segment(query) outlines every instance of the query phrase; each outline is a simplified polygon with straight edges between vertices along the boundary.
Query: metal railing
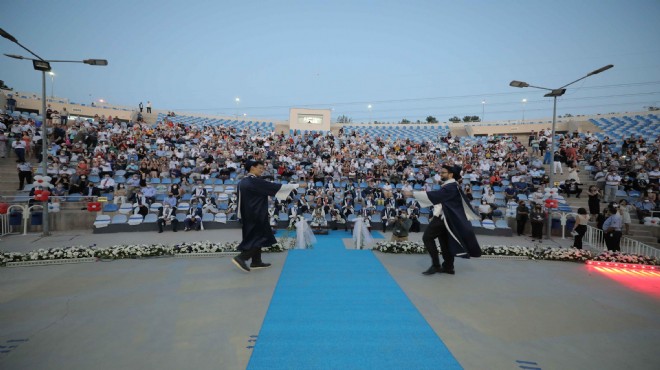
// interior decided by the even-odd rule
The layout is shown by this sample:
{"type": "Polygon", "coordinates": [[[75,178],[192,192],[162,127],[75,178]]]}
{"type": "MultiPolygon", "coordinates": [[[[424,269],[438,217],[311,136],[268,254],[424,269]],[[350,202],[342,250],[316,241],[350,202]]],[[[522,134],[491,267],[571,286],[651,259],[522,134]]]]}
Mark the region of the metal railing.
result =
{"type": "MultiPolygon", "coordinates": [[[[620,248],[621,252],[631,254],[642,255],[650,257],[660,258],[660,250],[654,247],[628,237],[622,236],[620,243],[620,248]]],[[[588,225],[587,226],[587,231],[583,239],[583,242],[593,248],[600,251],[606,251],[607,249],[604,240],[604,231],[588,225]]]]}

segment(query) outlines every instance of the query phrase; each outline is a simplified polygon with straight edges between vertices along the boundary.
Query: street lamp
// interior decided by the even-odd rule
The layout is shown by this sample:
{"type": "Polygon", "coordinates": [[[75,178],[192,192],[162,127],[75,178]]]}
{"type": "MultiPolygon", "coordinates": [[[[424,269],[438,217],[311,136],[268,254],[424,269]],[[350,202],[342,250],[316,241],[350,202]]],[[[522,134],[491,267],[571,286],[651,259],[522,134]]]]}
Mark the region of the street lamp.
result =
{"type": "Polygon", "coordinates": [[[525,99],[524,97],[522,100],[523,107],[522,116],[522,122],[524,125],[525,121],[525,109],[527,101],[526,97],[525,99]]]}
{"type": "Polygon", "coordinates": [[[54,97],[54,91],[53,93],[54,87],[54,79],[55,73],[51,71],[50,70],[49,74],[51,78],[51,99],[55,98],[54,97]]]}
{"type": "MultiPolygon", "coordinates": [[[[42,163],[41,161],[43,175],[46,176],[48,167],[48,129],[46,119],[46,73],[51,71],[50,63],[82,63],[90,65],[104,66],[108,66],[108,61],[103,59],[69,60],[45,60],[18,42],[15,37],[0,28],[0,36],[16,44],[34,56],[36,59],[24,57],[19,55],[5,54],[5,56],[16,59],[25,60],[32,60],[34,69],[42,72],[42,108],[41,112],[42,118],[42,124],[41,128],[42,132],[42,163]]],[[[47,200],[43,210],[43,218],[42,222],[43,228],[42,236],[49,236],[49,216],[47,200]]],[[[55,75],[52,73],[51,78],[55,75]]]]}
{"type": "Polygon", "coordinates": [[[370,103],[367,108],[368,108],[369,112],[369,123],[373,122],[372,121],[372,106],[370,103]]]}
{"type": "Polygon", "coordinates": [[[484,122],[485,112],[485,107],[486,101],[484,100],[482,100],[482,115],[481,122],[484,122]]]}
{"type": "MultiPolygon", "coordinates": [[[[552,131],[550,141],[551,160],[550,167],[550,171],[548,174],[549,180],[549,184],[552,188],[554,185],[554,155],[555,143],[556,121],[556,117],[557,97],[564,95],[567,87],[590,76],[598,74],[612,68],[613,64],[611,64],[593,71],[584,76],[561,87],[556,89],[545,88],[545,87],[534,86],[522,81],[512,80],[509,85],[513,87],[523,88],[526,87],[532,87],[538,89],[550,91],[543,96],[546,97],[553,97],[553,110],[552,131]]],[[[548,222],[548,237],[551,238],[551,226],[552,222],[548,222]]]]}
{"type": "Polygon", "coordinates": [[[238,97],[235,98],[236,108],[236,112],[235,116],[237,120],[239,113],[239,108],[240,98],[238,97]]]}

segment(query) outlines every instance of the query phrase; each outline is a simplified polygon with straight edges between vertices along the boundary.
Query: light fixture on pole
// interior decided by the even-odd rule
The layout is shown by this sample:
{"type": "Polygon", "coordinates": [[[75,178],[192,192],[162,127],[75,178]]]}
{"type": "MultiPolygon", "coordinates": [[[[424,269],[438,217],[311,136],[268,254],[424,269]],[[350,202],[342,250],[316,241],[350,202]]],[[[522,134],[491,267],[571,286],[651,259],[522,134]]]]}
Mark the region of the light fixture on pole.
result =
{"type": "Polygon", "coordinates": [[[51,78],[51,99],[55,98],[54,97],[54,79],[55,73],[51,71],[49,72],[48,72],[51,78]]]}
{"type": "Polygon", "coordinates": [[[367,107],[369,111],[369,123],[373,122],[372,121],[372,106],[370,103],[367,107]]]}
{"type": "MultiPolygon", "coordinates": [[[[575,83],[593,75],[598,74],[612,68],[613,64],[611,64],[593,71],[584,76],[561,87],[556,89],[553,89],[531,85],[525,82],[514,80],[510,82],[509,86],[520,88],[529,87],[549,91],[544,97],[553,97],[553,110],[552,131],[550,141],[550,145],[547,150],[551,150],[550,157],[551,157],[550,170],[548,173],[550,187],[554,187],[554,154],[555,148],[556,118],[557,97],[564,95],[567,87],[575,83]]],[[[551,220],[549,217],[548,222],[548,237],[551,238],[551,220]]]]}
{"type": "Polygon", "coordinates": [[[238,97],[235,98],[236,108],[236,112],[235,116],[237,120],[238,118],[239,112],[239,108],[240,98],[238,97]]]}
{"type": "MultiPolygon", "coordinates": [[[[48,166],[48,130],[46,118],[46,73],[51,71],[50,63],[62,62],[69,63],[82,63],[90,65],[107,66],[109,61],[102,59],[88,59],[80,61],[76,60],[45,60],[18,42],[15,37],[0,28],[0,36],[16,44],[34,56],[36,59],[24,57],[19,55],[5,54],[8,57],[21,60],[32,60],[34,69],[42,72],[42,107],[41,111],[42,123],[41,127],[42,147],[42,159],[41,163],[42,169],[42,174],[46,177],[48,166]]],[[[43,208],[42,230],[42,236],[50,236],[49,223],[48,201],[46,201],[43,208]]]]}
{"type": "Polygon", "coordinates": [[[524,97],[522,100],[523,107],[522,116],[522,122],[524,125],[525,121],[525,109],[527,101],[526,97],[525,99],[524,97]]]}
{"type": "Polygon", "coordinates": [[[485,107],[486,101],[484,100],[482,100],[482,113],[481,122],[484,122],[485,112],[485,107]]]}

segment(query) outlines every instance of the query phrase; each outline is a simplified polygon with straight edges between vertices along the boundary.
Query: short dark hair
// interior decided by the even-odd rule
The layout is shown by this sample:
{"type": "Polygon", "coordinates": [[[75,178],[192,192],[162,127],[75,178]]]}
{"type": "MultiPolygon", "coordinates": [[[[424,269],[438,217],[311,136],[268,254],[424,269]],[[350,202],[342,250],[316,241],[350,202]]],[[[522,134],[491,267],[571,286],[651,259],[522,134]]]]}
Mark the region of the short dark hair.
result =
{"type": "Polygon", "coordinates": [[[255,167],[259,165],[264,165],[264,162],[259,160],[247,160],[244,166],[246,172],[249,172],[252,167],[255,167]]]}

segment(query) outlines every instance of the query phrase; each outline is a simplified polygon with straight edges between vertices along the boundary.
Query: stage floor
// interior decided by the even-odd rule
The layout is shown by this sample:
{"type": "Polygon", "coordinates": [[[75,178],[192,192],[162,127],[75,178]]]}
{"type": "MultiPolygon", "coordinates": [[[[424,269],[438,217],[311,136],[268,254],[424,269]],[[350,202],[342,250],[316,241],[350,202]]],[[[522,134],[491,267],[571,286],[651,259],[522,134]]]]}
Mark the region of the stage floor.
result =
{"type": "MultiPolygon", "coordinates": [[[[272,268],[245,274],[235,268],[228,258],[175,259],[167,258],[0,269],[0,369],[48,368],[53,369],[150,369],[244,369],[247,365],[287,257],[287,253],[265,254],[265,261],[274,263],[272,268]]],[[[656,347],[660,340],[660,275],[643,276],[612,270],[599,270],[585,265],[565,262],[474,259],[456,261],[456,275],[420,275],[430,264],[427,255],[394,255],[373,253],[464,369],[552,369],[559,368],[582,369],[659,368],[660,354],[656,347]]],[[[240,229],[197,232],[135,233],[104,235],[85,233],[59,233],[44,239],[35,235],[2,237],[0,249],[18,251],[73,245],[177,242],[196,240],[229,241],[240,239],[240,229]]],[[[530,238],[478,236],[480,244],[534,245],[530,238]]],[[[569,246],[571,241],[558,239],[543,244],[569,246]]],[[[345,239],[339,234],[338,242],[350,247],[350,235],[346,232],[345,239]]],[[[418,240],[422,234],[411,234],[411,240],[418,240]]]]}

